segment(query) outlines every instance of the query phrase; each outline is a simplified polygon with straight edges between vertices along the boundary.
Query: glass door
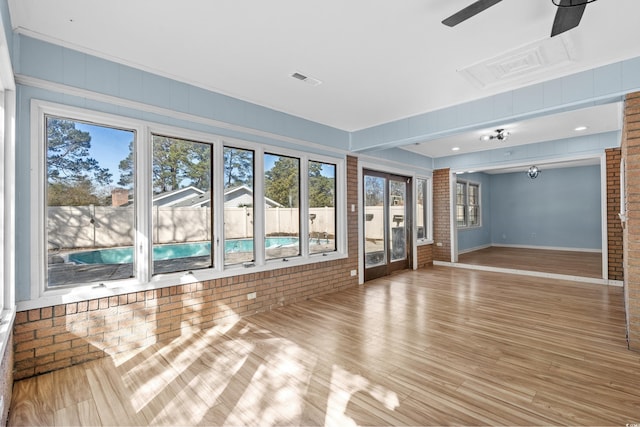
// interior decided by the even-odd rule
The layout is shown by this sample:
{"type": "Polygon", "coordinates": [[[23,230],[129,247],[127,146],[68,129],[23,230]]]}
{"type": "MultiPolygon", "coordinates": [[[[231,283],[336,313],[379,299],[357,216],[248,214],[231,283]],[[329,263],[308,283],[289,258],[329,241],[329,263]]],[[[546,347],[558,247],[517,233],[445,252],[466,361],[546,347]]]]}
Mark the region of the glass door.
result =
{"type": "Polygon", "coordinates": [[[387,275],[394,271],[410,268],[410,227],[410,178],[373,171],[365,170],[364,175],[364,246],[365,280],[369,280],[387,275]]]}

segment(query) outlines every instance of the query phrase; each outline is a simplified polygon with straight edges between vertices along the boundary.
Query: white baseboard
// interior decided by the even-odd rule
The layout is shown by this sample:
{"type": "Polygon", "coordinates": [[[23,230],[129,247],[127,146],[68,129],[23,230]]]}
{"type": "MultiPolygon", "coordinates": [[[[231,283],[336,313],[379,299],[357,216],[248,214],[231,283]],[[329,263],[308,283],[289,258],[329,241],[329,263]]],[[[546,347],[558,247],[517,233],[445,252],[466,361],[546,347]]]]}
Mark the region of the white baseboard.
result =
{"type": "Polygon", "coordinates": [[[483,245],[467,249],[457,251],[459,255],[485,249],[492,247],[492,244],[486,244],[488,245],[483,245]]]}
{"type": "Polygon", "coordinates": [[[541,246],[527,245],[498,244],[497,244],[492,244],[488,246],[495,247],[513,248],[526,249],[532,249],[549,250],[564,251],[579,252],[598,253],[602,253],[601,249],[576,248],[566,247],[541,246]]]}
{"type": "Polygon", "coordinates": [[[494,267],[487,266],[466,264],[437,261],[433,261],[433,266],[446,266],[456,268],[511,274],[545,278],[559,280],[578,282],[610,286],[622,286],[622,282],[618,281],[602,279],[603,278],[593,278],[551,273],[540,272],[525,270],[514,269],[494,267]]]}

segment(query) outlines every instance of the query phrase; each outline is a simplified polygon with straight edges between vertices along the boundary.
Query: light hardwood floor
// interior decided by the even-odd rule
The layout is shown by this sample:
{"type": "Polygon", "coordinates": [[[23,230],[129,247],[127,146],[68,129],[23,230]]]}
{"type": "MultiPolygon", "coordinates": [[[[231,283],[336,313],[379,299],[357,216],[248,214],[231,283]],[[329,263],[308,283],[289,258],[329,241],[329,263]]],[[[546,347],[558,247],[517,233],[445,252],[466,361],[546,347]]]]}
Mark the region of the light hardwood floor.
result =
{"type": "Polygon", "coordinates": [[[378,279],[360,287],[295,304],[133,352],[20,381],[15,384],[9,425],[336,425],[619,425],[640,422],[640,353],[626,350],[622,288],[435,266],[378,279]]]}
{"type": "Polygon", "coordinates": [[[490,247],[481,250],[460,254],[458,258],[459,263],[539,272],[591,278],[602,278],[602,253],[536,249],[501,247],[490,247]]]}

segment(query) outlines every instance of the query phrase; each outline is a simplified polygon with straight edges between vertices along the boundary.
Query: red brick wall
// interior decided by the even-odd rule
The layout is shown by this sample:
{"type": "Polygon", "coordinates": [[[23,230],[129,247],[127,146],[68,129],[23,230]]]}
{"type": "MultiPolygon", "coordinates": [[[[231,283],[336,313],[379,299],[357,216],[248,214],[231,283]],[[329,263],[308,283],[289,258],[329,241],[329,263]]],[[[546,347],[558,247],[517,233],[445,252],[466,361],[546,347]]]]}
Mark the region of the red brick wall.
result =
{"type": "Polygon", "coordinates": [[[625,280],[624,287],[627,310],[628,341],[630,349],[640,351],[640,91],[632,94],[627,95],[625,103],[622,142],[622,157],[625,161],[625,193],[627,222],[623,232],[624,240],[624,268],[625,280]]]}
{"type": "Polygon", "coordinates": [[[433,260],[450,262],[451,260],[451,240],[450,231],[451,210],[450,169],[441,169],[433,171],[433,207],[434,235],[433,260]]]}
{"type": "Polygon", "coordinates": [[[623,231],[618,213],[620,212],[620,165],[622,154],[620,148],[606,149],[607,205],[608,259],[608,278],[611,280],[624,280],[623,259],[623,231]]]}
{"type": "Polygon", "coordinates": [[[199,283],[166,287],[159,289],[36,309],[17,313],[14,328],[14,349],[15,363],[14,376],[16,380],[129,350],[143,347],[177,337],[184,333],[209,327],[237,316],[246,316],[357,285],[357,277],[350,276],[350,271],[358,268],[357,212],[351,212],[351,204],[357,205],[357,157],[347,157],[347,200],[348,258],[257,273],[246,274],[199,283]],[[247,293],[256,292],[256,298],[248,301],[247,293]]]}
{"type": "Polygon", "coordinates": [[[433,264],[433,245],[428,245],[417,246],[417,269],[424,268],[433,264]]]}

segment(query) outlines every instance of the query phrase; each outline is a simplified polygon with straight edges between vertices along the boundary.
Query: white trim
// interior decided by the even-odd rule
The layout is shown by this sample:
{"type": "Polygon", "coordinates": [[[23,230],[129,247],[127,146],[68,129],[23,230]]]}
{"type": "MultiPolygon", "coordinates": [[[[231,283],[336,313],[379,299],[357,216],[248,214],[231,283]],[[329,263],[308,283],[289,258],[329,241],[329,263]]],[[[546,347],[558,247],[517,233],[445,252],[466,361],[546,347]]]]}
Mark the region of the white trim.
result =
{"type": "Polygon", "coordinates": [[[495,244],[495,243],[488,246],[497,247],[513,248],[530,249],[550,250],[561,251],[584,252],[589,253],[602,253],[601,249],[580,248],[566,247],[542,246],[528,245],[506,244],[495,244]]]}
{"type": "Polygon", "coordinates": [[[457,174],[450,170],[449,172],[450,192],[450,258],[451,262],[458,262],[458,238],[457,215],[457,174]]]}
{"type": "Polygon", "coordinates": [[[17,84],[23,85],[92,100],[122,107],[160,115],[172,119],[182,120],[196,124],[201,124],[222,129],[238,132],[258,137],[262,137],[315,149],[320,149],[324,152],[330,151],[345,155],[351,153],[346,150],[309,141],[233,124],[213,119],[156,106],[142,102],[129,100],[67,85],[53,82],[25,75],[17,74],[15,78],[17,84]]]}
{"type": "Polygon", "coordinates": [[[607,179],[606,154],[604,151],[600,157],[600,170],[601,192],[601,237],[602,269],[603,278],[608,281],[608,205],[607,179]]]}
{"type": "Polygon", "coordinates": [[[619,281],[610,281],[606,279],[591,278],[578,276],[539,272],[527,270],[512,269],[468,264],[454,263],[439,261],[433,261],[434,266],[443,266],[455,268],[493,272],[542,278],[576,282],[610,286],[621,286],[619,281]]]}
{"type": "Polygon", "coordinates": [[[462,250],[459,250],[458,252],[459,256],[461,254],[469,253],[480,250],[486,249],[491,247],[495,245],[490,244],[486,244],[486,245],[477,246],[475,247],[462,250]]]}

